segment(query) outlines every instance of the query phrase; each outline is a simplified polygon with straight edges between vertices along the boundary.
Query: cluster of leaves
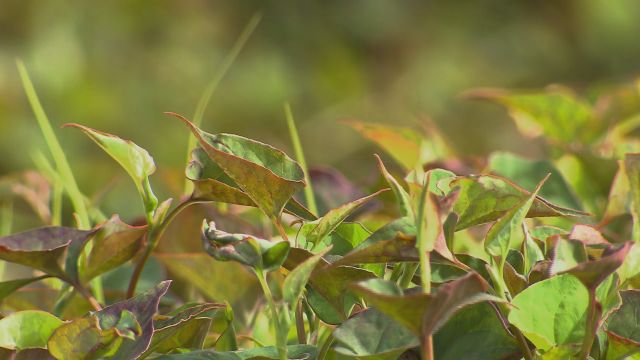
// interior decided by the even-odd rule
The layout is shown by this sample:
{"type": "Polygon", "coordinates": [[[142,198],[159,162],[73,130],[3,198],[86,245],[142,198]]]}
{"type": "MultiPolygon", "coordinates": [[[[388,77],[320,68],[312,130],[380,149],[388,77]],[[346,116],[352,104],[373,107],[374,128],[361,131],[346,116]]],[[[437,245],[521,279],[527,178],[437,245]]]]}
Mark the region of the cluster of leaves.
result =
{"type": "Polygon", "coordinates": [[[637,89],[624,88],[599,99],[594,105],[561,88],[523,94],[481,89],[468,95],[506,105],[524,136],[542,138],[550,156],[546,159],[527,159],[511,153],[496,152],[480,167],[457,157],[443,135],[430,125],[424,134],[410,129],[355,122],[347,124],[385,150],[405,177],[395,176],[376,155],[380,181],[370,195],[355,195],[355,186],[336,174],[309,177],[292,119],[289,115],[298,162],[269,145],[236,135],[207,133],[181,115],[171,114],[185,123],[197,141],[185,173],[192,190],[174,207],[171,199],[158,201],[150,182],[156,166],[147,151],[130,141],[73,123],[123,167],[134,182],[142,204],[143,224],[134,226],[121,221],[117,215],[90,226],[101,214],[69,181],[64,158],[54,152],[56,166],[43,166],[47,180],[72,199],[78,227],[61,227],[59,209],[26,177],[5,180],[10,193],[25,197],[48,226],[0,237],[0,260],[28,267],[33,276],[0,283],[0,297],[8,314],[0,320],[0,347],[10,356],[65,359],[359,359],[640,359],[640,247],[640,156],[632,133],[640,123],[637,114],[623,121],[629,98],[640,99],[637,89]],[[207,203],[208,219],[200,215],[199,252],[176,255],[156,251],[162,243],[192,242],[187,230],[164,234],[180,213],[192,204],[207,203]],[[29,303],[26,288],[38,282],[51,299],[48,306],[29,303]],[[318,207],[346,195],[345,204],[327,209],[318,207]],[[109,284],[110,278],[129,283],[126,290],[109,284]],[[295,198],[314,184],[316,191],[305,191],[305,201],[295,198]],[[163,268],[175,282],[161,280],[163,268]]]}

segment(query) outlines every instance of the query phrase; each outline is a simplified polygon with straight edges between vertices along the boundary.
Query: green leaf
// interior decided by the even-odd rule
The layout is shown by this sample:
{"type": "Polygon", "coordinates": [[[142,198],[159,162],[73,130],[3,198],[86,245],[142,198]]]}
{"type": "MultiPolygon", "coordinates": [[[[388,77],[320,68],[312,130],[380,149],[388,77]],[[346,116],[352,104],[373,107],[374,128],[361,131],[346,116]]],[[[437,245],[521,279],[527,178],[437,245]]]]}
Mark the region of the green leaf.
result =
{"type": "Polygon", "coordinates": [[[552,277],[533,284],[516,296],[512,302],[514,307],[509,314],[508,318],[509,322],[519,328],[526,337],[538,348],[546,351],[555,346],[576,343],[581,343],[585,332],[586,313],[588,304],[588,292],[585,286],[574,276],[567,274],[552,277]]]}
{"type": "Polygon", "coordinates": [[[416,336],[429,336],[442,327],[453,314],[465,306],[484,301],[501,301],[500,299],[485,293],[490,285],[476,273],[470,273],[463,277],[442,285],[433,293],[428,294],[422,293],[404,294],[394,293],[393,288],[388,286],[393,283],[379,279],[374,279],[352,285],[351,289],[358,295],[364,298],[366,302],[383,313],[389,316],[413,332],[416,336]]]}
{"type": "Polygon", "coordinates": [[[349,319],[336,328],[333,334],[338,344],[335,348],[336,352],[351,357],[355,357],[359,359],[397,359],[400,354],[407,350],[419,346],[418,338],[391,318],[374,309],[368,309],[359,313],[355,316],[349,319]]]}
{"type": "Polygon", "coordinates": [[[531,234],[530,230],[526,226],[523,222],[523,230],[525,237],[522,248],[522,253],[524,261],[523,268],[523,274],[527,277],[537,262],[541,261],[545,259],[544,254],[536,242],[531,234]]]}
{"type": "Polygon", "coordinates": [[[272,219],[278,218],[285,205],[296,191],[302,189],[305,185],[303,171],[297,163],[281,151],[263,143],[232,134],[210,134],[201,130],[184,117],[173,113],[167,113],[179,118],[188,126],[212,161],[216,163],[265,214],[272,219]]]}
{"type": "Polygon", "coordinates": [[[20,350],[34,348],[47,348],[47,341],[56,328],[65,323],[53,315],[44,311],[34,310],[27,310],[14,313],[0,320],[0,347],[13,350],[20,350]]]}
{"type": "Polygon", "coordinates": [[[540,182],[533,193],[521,203],[506,212],[488,231],[485,240],[485,248],[490,255],[500,257],[502,266],[506,260],[507,256],[515,241],[515,236],[522,233],[522,224],[527,214],[530,210],[535,199],[542,186],[550,175],[546,175],[548,176],[540,182]]]}
{"type": "MultiPolygon", "coordinates": [[[[451,182],[451,189],[459,188],[459,194],[453,210],[459,217],[456,230],[461,230],[472,226],[497,220],[509,211],[530,197],[531,193],[505,179],[491,175],[473,175],[457,178],[451,182]]],[[[540,197],[536,196],[526,216],[527,217],[588,216],[589,214],[581,211],[565,208],[555,205],[540,197]]]]}
{"type": "Polygon", "coordinates": [[[471,360],[504,359],[513,357],[521,352],[515,339],[508,335],[491,305],[487,303],[479,303],[464,308],[452,316],[442,328],[435,333],[433,339],[435,355],[435,359],[442,360],[456,360],[460,359],[471,360]]]}
{"type": "Polygon", "coordinates": [[[157,206],[158,202],[150,187],[149,178],[156,170],[153,159],[146,150],[140,147],[131,141],[78,124],[66,124],[65,126],[75,127],[80,129],[105,151],[109,155],[121,165],[133,180],[138,191],[141,197],[147,214],[152,214],[157,206]]]}
{"type": "Polygon", "coordinates": [[[587,261],[588,257],[584,244],[582,242],[574,240],[567,240],[555,235],[552,239],[553,245],[552,265],[550,270],[552,275],[553,274],[559,273],[572,268],[579,264],[587,261]]]}
{"type": "MultiPolygon", "coordinates": [[[[330,267],[325,259],[321,259],[309,279],[309,284],[314,291],[318,296],[315,303],[321,306],[329,305],[334,312],[332,315],[338,315],[343,321],[347,318],[350,310],[357,301],[347,290],[348,284],[369,279],[376,277],[373,273],[362,269],[345,266],[330,267]]],[[[290,271],[294,269],[300,264],[315,255],[306,250],[297,248],[292,248],[283,266],[290,271]]]]}
{"type": "Polygon", "coordinates": [[[396,233],[394,238],[387,240],[379,240],[365,247],[360,247],[352,251],[341,258],[333,262],[330,266],[339,266],[359,264],[388,263],[411,261],[415,262],[419,260],[419,255],[416,246],[416,240],[415,235],[406,235],[402,233],[396,233]]]}
{"type": "Polygon", "coordinates": [[[8,281],[0,282],[0,302],[12,293],[20,288],[29,284],[49,277],[49,275],[44,275],[42,276],[22,279],[12,280],[8,281]]]}
{"type": "Polygon", "coordinates": [[[91,231],[84,231],[66,227],[43,227],[3,237],[0,237],[0,259],[11,262],[31,267],[44,272],[50,275],[62,278],[66,278],[64,273],[59,264],[59,260],[63,257],[65,250],[73,244],[82,243],[94,233],[91,231]]]}
{"type": "Polygon", "coordinates": [[[193,304],[187,305],[171,313],[168,318],[154,320],[154,331],[152,341],[149,347],[141,357],[143,358],[154,352],[162,353],[166,353],[179,348],[201,348],[211,324],[212,319],[217,316],[224,316],[225,305],[208,303],[206,304],[193,304]]]}
{"type": "Polygon", "coordinates": [[[556,168],[552,162],[545,160],[530,160],[508,152],[495,152],[490,155],[488,168],[491,172],[508,179],[528,190],[533,191],[537,185],[536,181],[550,173],[551,175],[545,185],[540,191],[539,195],[544,198],[561,206],[577,209],[581,211],[581,206],[573,191],[556,168]]]}
{"type": "Polygon", "coordinates": [[[320,219],[317,224],[306,236],[307,242],[314,245],[321,243],[325,237],[329,235],[333,231],[350,215],[361,206],[374,198],[381,193],[386,191],[386,189],[353,201],[331,210],[320,219]]]}
{"type": "Polygon", "coordinates": [[[292,270],[286,277],[282,288],[283,296],[283,300],[293,307],[298,301],[312,273],[322,258],[332,248],[328,248],[323,251],[307,259],[292,270]]]}
{"type": "Polygon", "coordinates": [[[630,204],[631,200],[629,195],[630,193],[629,177],[627,175],[625,168],[625,161],[622,160],[618,160],[618,170],[616,173],[609,192],[607,204],[605,212],[603,216],[603,222],[608,221],[622,215],[629,213],[630,204]]]}
{"type": "Polygon", "coordinates": [[[376,153],[375,157],[377,161],[379,169],[392,191],[397,202],[399,207],[401,216],[413,216],[412,202],[408,193],[388,171],[385,166],[380,157],[376,153]]]}
{"type": "MultiPolygon", "coordinates": [[[[279,355],[277,349],[272,346],[270,347],[262,347],[250,349],[231,352],[218,352],[214,350],[203,350],[179,354],[164,355],[154,358],[158,360],[250,360],[279,359],[279,355]]],[[[316,358],[317,350],[315,346],[307,345],[291,345],[287,347],[287,352],[290,359],[304,359],[313,360],[316,358]]]]}
{"type": "MultiPolygon", "coordinates": [[[[206,201],[213,201],[246,206],[257,207],[256,203],[230,178],[222,170],[219,166],[210,159],[205,151],[200,147],[196,147],[191,154],[191,159],[186,170],[186,177],[195,185],[190,199],[197,202],[206,201]]],[[[285,206],[284,211],[300,217],[307,220],[314,220],[318,218],[307,209],[294,198],[291,198],[285,206]]]]}
{"type": "Polygon", "coordinates": [[[588,142],[593,140],[603,132],[602,123],[597,121],[590,105],[567,91],[554,88],[545,92],[531,93],[512,93],[501,90],[481,89],[470,92],[468,96],[488,100],[505,106],[523,134],[530,136],[544,134],[547,139],[558,141],[569,144],[578,141],[588,142]]]}
{"type": "Polygon", "coordinates": [[[633,289],[635,290],[620,291],[622,299],[622,306],[610,315],[606,322],[606,330],[607,334],[616,338],[635,345],[636,351],[640,351],[640,317],[638,317],[640,310],[640,290],[633,289]]]}
{"type": "Polygon", "coordinates": [[[118,216],[114,215],[111,219],[99,226],[99,230],[96,234],[92,241],[93,245],[86,259],[86,263],[80,268],[80,278],[82,283],[86,282],[99,275],[117,267],[125,263],[133,258],[143,246],[144,236],[147,230],[147,226],[132,226],[122,222],[118,216]]]}
{"type": "Polygon", "coordinates": [[[52,355],[58,359],[81,358],[97,358],[110,356],[111,359],[136,359],[149,348],[154,331],[153,318],[157,312],[160,299],[168,290],[171,281],[164,281],[151,290],[141,293],[130,299],[116,303],[94,313],[89,316],[72,321],[56,329],[48,342],[48,346],[52,355]]]}

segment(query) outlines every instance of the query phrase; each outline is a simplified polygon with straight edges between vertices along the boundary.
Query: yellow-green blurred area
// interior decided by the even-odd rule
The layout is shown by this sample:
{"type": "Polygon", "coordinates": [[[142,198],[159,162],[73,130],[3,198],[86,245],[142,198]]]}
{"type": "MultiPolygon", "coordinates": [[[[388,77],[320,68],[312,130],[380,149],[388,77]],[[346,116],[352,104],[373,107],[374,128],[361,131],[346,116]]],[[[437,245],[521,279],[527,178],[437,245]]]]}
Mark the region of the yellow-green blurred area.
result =
{"type": "Polygon", "coordinates": [[[91,197],[112,183],[116,187],[106,197],[103,208],[106,214],[119,212],[127,216],[141,213],[133,186],[115,162],[77,130],[59,128],[65,122],[76,122],[133,140],[152,154],[159,169],[152,181],[162,199],[181,191],[188,130],[178,121],[162,114],[170,110],[191,117],[206,85],[212,80],[244,27],[255,14],[262,14],[260,23],[215,92],[204,116],[203,129],[212,132],[232,132],[256,139],[293,153],[283,111],[284,102],[291,103],[309,165],[333,165],[356,182],[371,183],[377,175],[374,146],[338,121],[350,119],[413,126],[426,117],[433,119],[460,154],[467,156],[484,155],[493,150],[509,150],[534,156],[541,151],[538,145],[520,136],[503,109],[486,103],[460,99],[459,94],[467,89],[484,86],[535,89],[558,82],[580,90],[631,82],[640,68],[640,3],[636,0],[507,1],[503,0],[456,1],[253,1],[164,0],[144,1],[0,0],[0,175],[31,168],[34,151],[49,153],[23,91],[15,63],[17,57],[25,62],[46,111],[62,143],[82,190],[91,197]]]}

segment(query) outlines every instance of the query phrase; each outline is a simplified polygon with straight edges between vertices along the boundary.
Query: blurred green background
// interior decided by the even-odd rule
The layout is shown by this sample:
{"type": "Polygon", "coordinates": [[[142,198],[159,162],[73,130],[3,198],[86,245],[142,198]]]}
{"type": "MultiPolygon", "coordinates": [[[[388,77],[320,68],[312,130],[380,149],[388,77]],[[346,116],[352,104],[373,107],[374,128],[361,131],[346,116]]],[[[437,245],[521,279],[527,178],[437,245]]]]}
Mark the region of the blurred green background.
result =
{"type": "Polygon", "coordinates": [[[213,78],[239,34],[254,14],[262,13],[262,20],[216,91],[205,115],[203,128],[212,132],[231,132],[261,140],[292,153],[283,112],[283,102],[291,103],[310,165],[332,165],[357,182],[371,182],[377,171],[371,153],[380,151],[338,120],[353,119],[399,125],[414,125],[425,115],[434,120],[460,153],[469,157],[500,149],[535,155],[540,148],[519,136],[505,111],[493,105],[461,99],[458,94],[473,87],[539,88],[557,82],[582,90],[595,86],[604,87],[634,79],[640,69],[640,4],[637,0],[433,1],[332,0],[328,1],[256,1],[166,0],[142,1],[0,0],[0,175],[32,168],[31,153],[36,149],[47,150],[23,92],[15,64],[16,57],[24,59],[45,108],[65,148],[83,191],[92,196],[110,183],[118,186],[105,198],[104,213],[120,212],[130,216],[141,210],[131,205],[135,189],[117,165],[79,131],[57,127],[65,122],[77,122],[133,140],[153,155],[160,170],[154,178],[160,197],[173,196],[181,189],[180,175],[185,163],[187,128],[161,113],[171,110],[191,117],[206,85],[213,78]]]}

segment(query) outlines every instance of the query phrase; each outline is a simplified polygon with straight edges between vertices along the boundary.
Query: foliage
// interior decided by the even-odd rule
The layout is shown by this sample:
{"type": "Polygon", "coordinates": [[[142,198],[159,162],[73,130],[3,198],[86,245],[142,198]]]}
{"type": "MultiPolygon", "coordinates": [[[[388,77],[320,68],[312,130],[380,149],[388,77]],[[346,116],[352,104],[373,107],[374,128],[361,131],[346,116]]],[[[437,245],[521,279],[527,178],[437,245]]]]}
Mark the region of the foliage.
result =
{"type": "MultiPolygon", "coordinates": [[[[378,155],[370,161],[380,170],[378,186],[367,195],[351,193],[347,202],[318,214],[306,208],[311,196],[321,204],[321,193],[302,190],[316,180],[308,174],[297,132],[288,106],[287,119],[299,161],[268,144],[236,135],[206,132],[184,117],[171,113],[186,124],[199,143],[192,151],[185,175],[193,184],[192,195],[159,201],[151,188],[156,165],[147,151],[130,141],[74,123],[130,174],[142,203],[140,218],[128,224],[115,215],[108,219],[94,215],[91,229],[53,223],[51,216],[41,216],[45,226],[0,237],[0,259],[16,267],[21,266],[27,277],[0,282],[3,317],[0,321],[0,346],[5,352],[61,359],[348,359],[436,358],[441,359],[623,359],[640,355],[637,315],[640,311],[640,179],[640,160],[629,122],[610,119],[605,128],[603,110],[570,93],[554,90],[529,94],[481,90],[469,94],[507,107],[525,136],[539,136],[548,143],[550,158],[532,159],[496,151],[481,168],[448,165],[464,163],[439,135],[430,137],[415,130],[350,121],[349,126],[380,145],[397,166],[387,166],[378,155]],[[182,211],[201,202],[200,212],[182,211]],[[37,299],[28,296],[35,291],[48,295],[37,299]]],[[[25,195],[23,178],[6,178],[8,188],[20,183],[22,191],[6,193],[24,196],[40,216],[50,199],[25,195]]],[[[100,214],[99,205],[88,201],[72,187],[63,187],[68,198],[80,199],[89,213],[100,214]]],[[[52,175],[46,174],[40,185],[48,186],[52,175]]]]}

